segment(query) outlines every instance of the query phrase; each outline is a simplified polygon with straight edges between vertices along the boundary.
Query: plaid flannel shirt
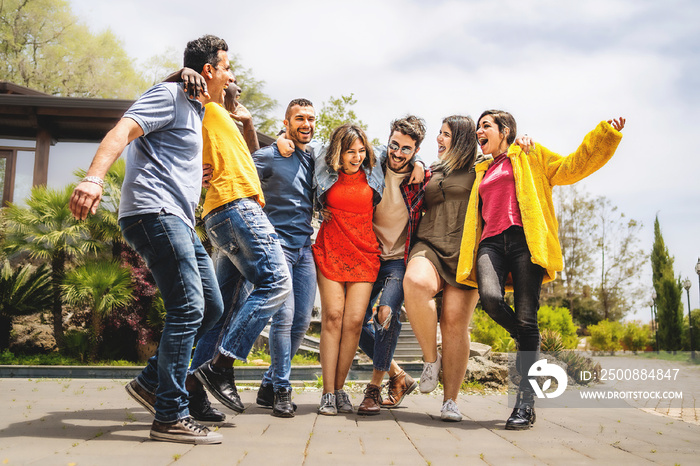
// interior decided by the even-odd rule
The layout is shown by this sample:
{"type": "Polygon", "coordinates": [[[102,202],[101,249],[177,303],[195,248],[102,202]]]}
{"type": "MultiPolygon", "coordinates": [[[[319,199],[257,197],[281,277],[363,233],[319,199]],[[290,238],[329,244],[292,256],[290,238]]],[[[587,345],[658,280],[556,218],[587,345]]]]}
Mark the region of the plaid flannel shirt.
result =
{"type": "Polygon", "coordinates": [[[415,236],[423,211],[423,205],[425,193],[425,187],[432,176],[432,172],[426,168],[424,182],[413,184],[408,184],[408,177],[401,184],[401,192],[407,208],[409,215],[407,235],[404,258],[404,262],[407,263],[409,253],[415,241],[415,236]]]}

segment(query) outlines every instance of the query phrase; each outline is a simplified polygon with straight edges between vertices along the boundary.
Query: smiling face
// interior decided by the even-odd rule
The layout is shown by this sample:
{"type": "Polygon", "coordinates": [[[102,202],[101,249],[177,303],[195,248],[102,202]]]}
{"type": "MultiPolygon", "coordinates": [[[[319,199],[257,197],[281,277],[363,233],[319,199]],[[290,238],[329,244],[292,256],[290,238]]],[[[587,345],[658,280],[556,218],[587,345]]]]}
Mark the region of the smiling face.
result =
{"type": "Polygon", "coordinates": [[[495,157],[506,151],[509,145],[507,141],[507,136],[508,128],[505,128],[506,134],[503,134],[500,130],[492,115],[484,115],[479,121],[478,127],[476,132],[478,141],[483,153],[486,155],[491,155],[495,157]]]}
{"type": "Polygon", "coordinates": [[[212,101],[223,104],[225,101],[225,91],[228,86],[235,81],[231,70],[228,56],[225,51],[219,50],[217,55],[219,59],[216,66],[209,64],[205,64],[202,74],[206,81],[208,90],[212,101]]]}
{"type": "Polygon", "coordinates": [[[352,144],[349,149],[341,154],[340,165],[340,169],[345,173],[350,175],[358,172],[366,156],[366,149],[361,139],[357,138],[352,144]]]}
{"type": "Polygon", "coordinates": [[[447,123],[443,123],[437,138],[438,148],[438,158],[442,159],[444,155],[448,152],[451,146],[452,138],[452,131],[447,123]]]}
{"type": "Polygon", "coordinates": [[[390,137],[387,149],[387,166],[393,171],[397,173],[405,173],[411,168],[409,162],[418,151],[416,147],[416,142],[409,136],[398,131],[394,131],[390,137]]]}
{"type": "Polygon", "coordinates": [[[287,129],[287,136],[294,142],[296,146],[301,148],[310,142],[314,134],[315,126],[315,112],[313,106],[306,106],[294,105],[289,111],[289,117],[283,121],[287,129]]]}

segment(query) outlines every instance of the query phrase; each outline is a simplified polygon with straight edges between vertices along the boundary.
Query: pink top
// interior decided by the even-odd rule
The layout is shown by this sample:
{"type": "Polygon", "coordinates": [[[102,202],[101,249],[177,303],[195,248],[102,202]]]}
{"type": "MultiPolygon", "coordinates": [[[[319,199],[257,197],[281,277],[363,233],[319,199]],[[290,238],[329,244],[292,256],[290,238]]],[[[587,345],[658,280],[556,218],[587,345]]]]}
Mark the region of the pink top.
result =
{"type": "Polygon", "coordinates": [[[479,187],[479,192],[482,202],[482,216],[484,224],[481,240],[497,235],[514,225],[523,226],[515,188],[515,184],[512,163],[505,152],[494,159],[493,163],[487,170],[479,187]]]}

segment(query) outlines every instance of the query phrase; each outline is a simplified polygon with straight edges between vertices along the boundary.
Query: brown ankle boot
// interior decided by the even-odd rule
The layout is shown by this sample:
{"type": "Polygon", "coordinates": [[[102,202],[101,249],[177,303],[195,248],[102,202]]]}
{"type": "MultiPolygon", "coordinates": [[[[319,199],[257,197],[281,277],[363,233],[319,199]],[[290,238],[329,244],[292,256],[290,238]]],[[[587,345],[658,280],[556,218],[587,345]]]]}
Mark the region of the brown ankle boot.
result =
{"type": "Polygon", "coordinates": [[[388,385],[388,393],[387,398],[382,401],[382,406],[387,408],[396,407],[401,403],[405,396],[411,393],[418,385],[414,379],[404,371],[403,371],[398,374],[390,378],[388,385]]]}
{"type": "Polygon", "coordinates": [[[369,383],[365,391],[365,396],[363,400],[358,409],[358,415],[376,415],[380,413],[380,409],[382,402],[380,392],[380,387],[369,383]]]}

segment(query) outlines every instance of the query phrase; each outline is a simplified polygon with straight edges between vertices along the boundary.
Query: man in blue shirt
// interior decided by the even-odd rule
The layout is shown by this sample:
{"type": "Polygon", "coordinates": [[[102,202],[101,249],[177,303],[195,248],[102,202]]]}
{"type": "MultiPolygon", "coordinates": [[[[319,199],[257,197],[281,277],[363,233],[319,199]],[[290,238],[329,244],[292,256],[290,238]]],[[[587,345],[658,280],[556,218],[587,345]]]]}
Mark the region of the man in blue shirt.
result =
{"type": "MultiPolygon", "coordinates": [[[[201,94],[196,99],[188,98],[180,85],[175,83],[161,83],[151,88],[138,99],[102,141],[85,178],[75,189],[70,201],[70,209],[76,218],[85,219],[89,213],[95,214],[102,195],[103,178],[110,167],[127,148],[127,164],[119,212],[119,223],[125,240],[143,258],[154,278],[163,298],[167,313],[158,351],[140,375],[126,386],[127,392],[155,415],[150,434],[151,439],[194,444],[221,443],[222,436],[195,421],[190,415],[185,380],[191,352],[198,330],[203,331],[215,323],[223,312],[223,304],[211,260],[195,233],[195,208],[199,202],[202,173],[202,119],[208,94],[201,94]]],[[[228,69],[227,43],[220,38],[208,35],[187,43],[183,65],[202,73],[216,69],[214,78],[206,80],[211,93],[222,93],[232,78],[228,69]]]]}
{"type": "Polygon", "coordinates": [[[258,405],[273,407],[272,416],[294,417],[290,382],[291,360],[298,349],[309,326],[316,290],[316,271],[311,248],[313,199],[312,188],[314,164],[313,157],[305,150],[313,135],[315,127],[315,112],[312,103],[306,99],[295,99],[290,102],[286,110],[284,123],[287,137],[294,143],[294,152],[287,156],[281,155],[275,143],[255,152],[253,156],[266,200],[264,210],[276,231],[283,249],[292,279],[292,292],[281,310],[273,316],[269,338],[271,359],[271,366],[263,377],[257,398],[258,405]]]}

